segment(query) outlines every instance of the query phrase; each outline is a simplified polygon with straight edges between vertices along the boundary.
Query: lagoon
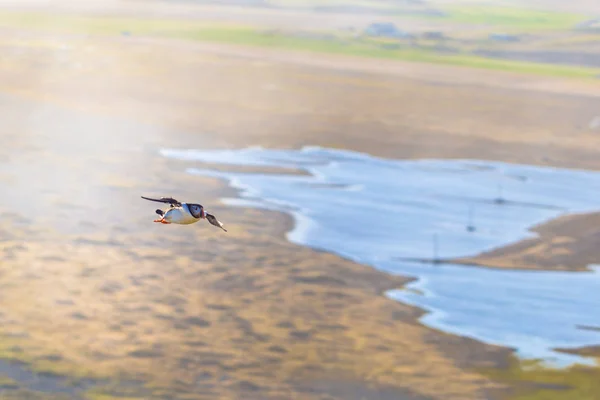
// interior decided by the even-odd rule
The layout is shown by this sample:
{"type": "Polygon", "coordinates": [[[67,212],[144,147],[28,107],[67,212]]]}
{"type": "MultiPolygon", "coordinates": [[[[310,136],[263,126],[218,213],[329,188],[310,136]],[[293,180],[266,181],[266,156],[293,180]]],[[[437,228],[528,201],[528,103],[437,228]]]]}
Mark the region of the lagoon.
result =
{"type": "Polygon", "coordinates": [[[418,278],[404,289],[388,292],[391,298],[423,308],[429,312],[421,318],[424,324],[450,333],[467,336],[485,342],[514,348],[519,356],[565,365],[577,362],[590,362],[581,357],[555,352],[554,347],[570,348],[600,344],[600,332],[577,328],[581,326],[600,326],[600,275],[595,267],[588,272],[520,271],[456,265],[414,263],[413,259],[438,257],[443,259],[470,256],[531,237],[530,227],[567,213],[600,211],[600,173],[595,172],[474,160],[387,160],[356,152],[305,146],[299,150],[277,150],[255,147],[237,150],[161,149],[162,156],[190,162],[187,173],[221,179],[240,190],[240,198],[223,200],[229,205],[277,210],[293,215],[296,227],[286,235],[291,242],[334,253],[388,272],[418,278]],[[207,168],[207,164],[271,168],[269,173],[247,173],[207,168]],[[305,174],[283,173],[282,168],[297,170],[305,174]],[[475,226],[474,232],[465,228],[469,225],[475,226]]]}

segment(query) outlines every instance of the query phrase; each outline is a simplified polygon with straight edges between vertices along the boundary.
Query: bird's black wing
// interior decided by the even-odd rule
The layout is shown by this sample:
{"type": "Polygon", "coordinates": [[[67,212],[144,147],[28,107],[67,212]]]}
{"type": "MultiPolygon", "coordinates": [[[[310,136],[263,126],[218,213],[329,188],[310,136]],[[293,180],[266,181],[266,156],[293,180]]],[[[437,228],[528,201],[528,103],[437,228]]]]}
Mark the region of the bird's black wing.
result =
{"type": "Polygon", "coordinates": [[[207,213],[206,214],[206,218],[209,222],[211,224],[220,228],[226,232],[228,231],[223,227],[223,224],[219,221],[217,219],[214,215],[207,213]]]}
{"type": "Polygon", "coordinates": [[[144,199],[151,201],[166,203],[172,205],[170,206],[179,207],[181,206],[181,203],[175,199],[170,197],[161,197],[160,199],[156,199],[150,198],[144,196],[140,196],[144,199]]]}

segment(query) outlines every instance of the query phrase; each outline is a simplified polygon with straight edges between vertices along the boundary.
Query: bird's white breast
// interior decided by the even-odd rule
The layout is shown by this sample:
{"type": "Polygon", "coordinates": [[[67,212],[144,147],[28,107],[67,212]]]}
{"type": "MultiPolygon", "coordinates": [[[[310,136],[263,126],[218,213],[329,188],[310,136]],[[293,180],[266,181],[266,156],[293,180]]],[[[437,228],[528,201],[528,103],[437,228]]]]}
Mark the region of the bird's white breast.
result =
{"type": "Polygon", "coordinates": [[[191,224],[196,222],[200,219],[193,217],[187,208],[184,204],[182,207],[173,208],[168,210],[164,215],[164,219],[169,222],[179,224],[191,224]]]}

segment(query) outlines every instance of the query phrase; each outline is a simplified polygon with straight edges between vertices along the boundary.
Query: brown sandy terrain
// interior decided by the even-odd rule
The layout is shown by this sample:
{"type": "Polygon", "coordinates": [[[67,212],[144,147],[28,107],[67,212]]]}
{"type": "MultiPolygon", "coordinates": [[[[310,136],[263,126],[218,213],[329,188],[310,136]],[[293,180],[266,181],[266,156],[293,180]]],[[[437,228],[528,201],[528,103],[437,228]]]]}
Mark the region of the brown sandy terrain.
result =
{"type": "Polygon", "coordinates": [[[505,268],[530,269],[579,270],[587,270],[589,264],[594,264],[600,261],[598,244],[600,240],[600,213],[576,214],[565,216],[533,228],[531,230],[540,236],[525,240],[499,249],[484,253],[474,258],[467,258],[454,261],[469,263],[476,263],[481,265],[505,268]]]}
{"type": "Polygon", "coordinates": [[[586,346],[588,347],[584,347],[577,349],[556,349],[565,353],[574,354],[590,357],[594,357],[600,359],[600,346],[586,346]]]}
{"type": "MultiPolygon", "coordinates": [[[[484,399],[503,389],[473,368],[506,365],[509,351],[437,332],[417,323],[422,311],[384,298],[382,291],[402,286],[406,281],[336,257],[292,245],[283,238],[292,221],[280,213],[221,207],[217,199],[235,194],[218,182],[177,173],[184,165],[157,156],[159,147],[324,146],[342,147],[386,157],[463,157],[600,169],[595,150],[600,140],[587,122],[600,112],[600,99],[578,82],[521,77],[517,88],[505,74],[482,71],[456,71],[430,66],[362,61],[305,55],[280,55],[234,48],[126,38],[112,39],[4,31],[1,42],[0,103],[3,110],[0,182],[9,194],[0,200],[2,253],[0,265],[0,355],[28,362],[32,368],[75,376],[108,379],[114,387],[107,392],[141,398],[348,399],[484,399]],[[152,224],[154,205],[138,198],[142,194],[197,199],[224,221],[229,230],[227,234],[206,224],[181,228],[152,224]]],[[[559,236],[572,236],[568,257],[560,251],[560,262],[538,255],[548,265],[578,266],[594,258],[593,250],[579,252],[582,231],[573,225],[559,236]]],[[[549,230],[537,250],[556,240],[549,230]]],[[[510,250],[510,261],[522,255],[519,248],[510,250]]]]}
{"type": "Polygon", "coordinates": [[[17,95],[42,98],[55,103],[101,113],[114,114],[203,134],[216,146],[244,146],[258,144],[273,146],[298,146],[309,144],[357,149],[385,157],[456,157],[481,158],[570,167],[598,168],[599,163],[593,150],[600,140],[597,132],[589,128],[589,122],[597,116],[600,103],[595,83],[516,75],[460,68],[321,56],[289,52],[279,57],[272,51],[154,40],[109,40],[72,36],[27,35],[4,41],[5,54],[2,68],[11,79],[4,82],[5,90],[17,95]],[[377,140],[364,135],[364,131],[377,132],[377,140]],[[24,53],[15,50],[15,46],[30,49],[24,53]],[[165,103],[175,105],[166,109],[165,103]]]}
{"type": "MultiPolygon", "coordinates": [[[[2,95],[0,102],[12,120],[4,125],[3,172],[12,195],[2,201],[2,260],[0,272],[2,315],[0,351],[3,357],[28,361],[33,369],[83,378],[108,379],[111,384],[97,383],[111,393],[126,393],[144,398],[291,398],[381,398],[422,399],[426,398],[477,399],[498,386],[468,368],[503,364],[508,351],[426,329],[417,322],[420,310],[385,299],[381,292],[407,282],[331,255],[297,247],[284,240],[283,233],[291,228],[289,218],[276,213],[219,207],[217,198],[233,194],[214,181],[175,173],[183,165],[159,158],[153,150],[177,133],[116,118],[99,117],[58,106],[2,95]],[[154,205],[139,199],[139,194],[177,193],[180,198],[197,198],[199,192],[203,203],[228,225],[228,234],[208,226],[175,227],[152,224],[154,205]]],[[[198,139],[189,134],[187,146],[194,146],[198,139]]]]}

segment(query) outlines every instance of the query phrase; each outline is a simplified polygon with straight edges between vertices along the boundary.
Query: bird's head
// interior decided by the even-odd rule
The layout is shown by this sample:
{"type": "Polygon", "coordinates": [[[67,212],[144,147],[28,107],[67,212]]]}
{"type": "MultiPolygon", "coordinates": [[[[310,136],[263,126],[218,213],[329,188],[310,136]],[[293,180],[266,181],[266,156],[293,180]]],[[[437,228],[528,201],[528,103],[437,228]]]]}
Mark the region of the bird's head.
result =
{"type": "Polygon", "coordinates": [[[205,218],[205,214],[203,206],[199,204],[188,204],[188,207],[191,214],[194,218],[205,218]]]}

